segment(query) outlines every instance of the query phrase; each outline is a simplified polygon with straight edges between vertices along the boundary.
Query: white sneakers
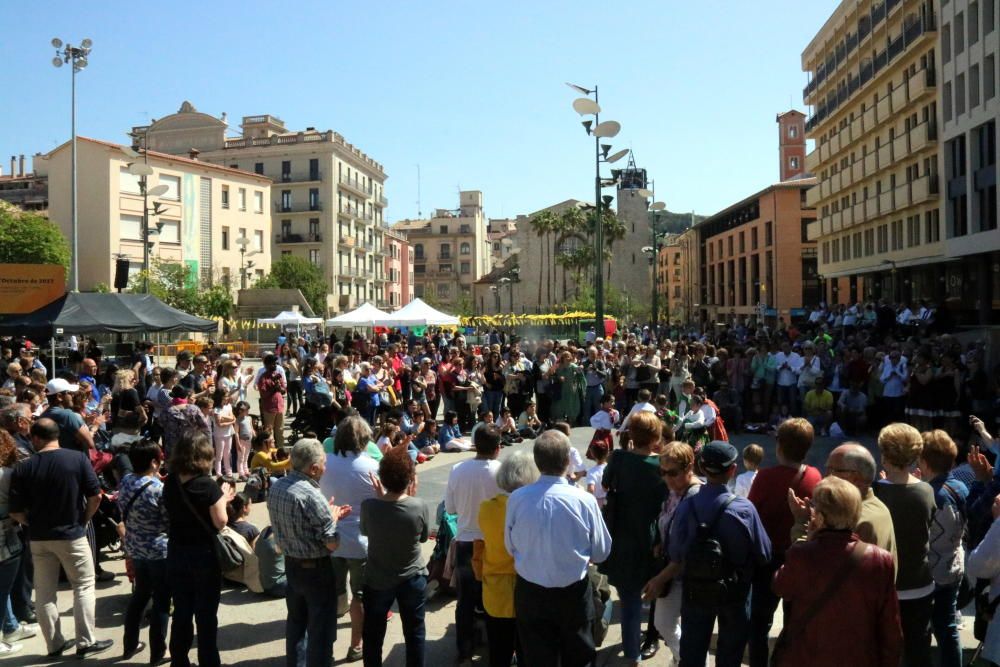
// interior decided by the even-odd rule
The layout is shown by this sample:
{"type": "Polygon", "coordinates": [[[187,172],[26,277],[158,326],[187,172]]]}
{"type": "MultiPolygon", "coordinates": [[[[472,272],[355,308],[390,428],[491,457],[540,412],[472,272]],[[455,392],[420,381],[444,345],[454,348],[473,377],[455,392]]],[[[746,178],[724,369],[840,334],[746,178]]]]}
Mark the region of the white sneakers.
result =
{"type": "Polygon", "coordinates": [[[23,648],[23,644],[15,643],[0,642],[0,656],[5,656],[13,654],[19,651],[23,648]]]}
{"type": "Polygon", "coordinates": [[[37,623],[32,623],[30,624],[22,622],[17,629],[9,633],[3,633],[3,643],[10,644],[16,641],[30,638],[36,636],[39,630],[39,627],[37,623]]]}

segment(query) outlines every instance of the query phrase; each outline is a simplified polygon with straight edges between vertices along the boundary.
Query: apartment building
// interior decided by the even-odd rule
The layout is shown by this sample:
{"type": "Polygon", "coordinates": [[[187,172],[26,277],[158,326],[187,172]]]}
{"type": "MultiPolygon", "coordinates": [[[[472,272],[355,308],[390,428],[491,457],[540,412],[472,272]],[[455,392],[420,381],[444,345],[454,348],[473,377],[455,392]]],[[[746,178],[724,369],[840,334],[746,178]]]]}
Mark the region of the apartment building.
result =
{"type": "Polygon", "coordinates": [[[473,300],[473,284],[491,270],[491,250],[487,237],[486,221],[483,210],[483,194],[479,191],[461,191],[459,209],[437,209],[430,220],[403,220],[393,224],[392,229],[406,238],[413,250],[414,296],[428,300],[446,309],[454,310],[463,305],[471,312],[473,300]]]}
{"type": "Polygon", "coordinates": [[[145,126],[133,128],[133,136],[155,150],[176,154],[196,154],[198,159],[267,176],[273,181],[271,196],[272,233],[268,241],[274,256],[291,255],[301,256],[322,269],[328,289],[327,315],[352,309],[364,301],[385,304],[388,278],[385,272],[384,211],[388,204],[384,189],[385,176],[384,167],[332,130],[320,131],[313,127],[291,132],[279,117],[267,114],[242,117],[239,137],[226,137],[228,125],[225,114],[218,118],[197,111],[188,101],[177,112],[145,126]]]}
{"type": "Polygon", "coordinates": [[[385,251],[385,273],[388,279],[386,285],[385,302],[377,304],[379,308],[394,310],[406,305],[414,298],[413,249],[405,236],[388,228],[384,231],[385,251]]]}
{"type": "Polygon", "coordinates": [[[686,304],[690,295],[687,291],[686,271],[687,266],[685,249],[681,235],[670,235],[660,249],[656,259],[659,323],[684,323],[688,321],[690,311],[686,304]]]}
{"type": "Polygon", "coordinates": [[[1000,115],[1000,103],[997,96],[998,59],[1000,55],[1000,31],[997,27],[997,0],[952,0],[941,3],[940,27],[942,134],[942,170],[944,185],[940,216],[944,228],[946,260],[940,277],[944,293],[961,321],[996,325],[1000,308],[1000,234],[998,230],[998,209],[996,171],[997,153],[997,120],[1000,115]]]}
{"type": "Polygon", "coordinates": [[[0,199],[17,206],[24,210],[37,211],[43,211],[47,209],[48,203],[48,186],[46,178],[37,174],[25,171],[25,155],[10,156],[10,173],[5,175],[0,167],[0,199]]]}
{"type": "MultiPolygon", "coordinates": [[[[189,158],[152,151],[138,158],[129,157],[120,144],[81,137],[77,141],[79,271],[80,291],[93,291],[98,285],[111,286],[114,282],[116,257],[129,258],[131,275],[142,269],[144,241],[142,231],[143,203],[139,178],[128,171],[134,161],[148,162],[154,173],[147,177],[147,190],[163,184],[167,189],[162,196],[148,198],[147,205],[160,211],[149,218],[151,259],[185,263],[191,270],[190,277],[202,285],[220,282],[238,289],[242,269],[252,262],[248,277],[250,283],[268,272],[271,262],[270,178],[189,158]],[[246,255],[241,255],[239,238],[247,238],[246,255]]],[[[48,180],[50,218],[68,238],[71,234],[71,158],[70,141],[46,154],[34,157],[35,174],[48,180]]]]}
{"type": "Polygon", "coordinates": [[[810,81],[802,93],[812,112],[805,128],[807,137],[815,141],[815,148],[806,158],[806,170],[816,176],[817,184],[807,195],[807,205],[818,210],[817,220],[809,226],[808,237],[819,245],[818,271],[823,278],[824,298],[833,303],[879,298],[898,300],[939,297],[945,248],[940,215],[939,147],[940,109],[938,103],[939,59],[936,2],[932,0],[844,0],[804,50],[801,61],[810,81]]]}

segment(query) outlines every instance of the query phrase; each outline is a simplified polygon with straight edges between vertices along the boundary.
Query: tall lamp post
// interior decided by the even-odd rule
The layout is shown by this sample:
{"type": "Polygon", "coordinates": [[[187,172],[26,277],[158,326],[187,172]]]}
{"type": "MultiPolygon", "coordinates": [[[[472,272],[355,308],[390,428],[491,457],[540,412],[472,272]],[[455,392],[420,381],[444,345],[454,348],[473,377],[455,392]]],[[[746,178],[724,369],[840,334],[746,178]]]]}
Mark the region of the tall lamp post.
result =
{"type": "Polygon", "coordinates": [[[252,242],[247,236],[241,236],[234,241],[238,245],[241,259],[241,289],[246,289],[248,272],[254,268],[254,262],[245,260],[247,256],[253,256],[261,253],[263,251],[256,249],[248,252],[247,248],[252,242]]]}
{"type": "Polygon", "coordinates": [[[154,202],[151,209],[148,204],[150,197],[160,197],[168,192],[169,188],[165,183],[148,188],[148,177],[154,174],[154,169],[148,165],[148,151],[143,147],[143,162],[138,162],[139,153],[133,148],[121,147],[121,151],[134,161],[127,164],[127,172],[138,177],[139,186],[143,201],[143,208],[141,236],[143,241],[143,293],[149,293],[150,252],[154,244],[150,239],[150,235],[157,235],[161,233],[164,223],[157,223],[155,229],[150,229],[149,219],[151,215],[158,216],[162,213],[161,202],[154,202]]]}
{"type": "Polygon", "coordinates": [[[59,38],[53,38],[50,43],[56,50],[56,54],[52,60],[52,65],[58,68],[65,64],[72,64],[71,71],[71,231],[72,256],[71,267],[71,291],[79,291],[78,231],[77,216],[77,144],[76,123],[75,78],[77,73],[87,67],[89,54],[92,46],[92,40],[84,38],[78,47],[63,43],[59,38]]]}
{"type": "Polygon", "coordinates": [[[652,241],[653,245],[643,247],[642,252],[647,254],[652,272],[652,307],[651,311],[653,332],[658,335],[659,305],[658,265],[659,253],[665,244],[664,242],[668,234],[654,232],[652,241]]]}
{"type": "Polygon", "coordinates": [[[620,132],[621,126],[617,121],[599,121],[600,110],[597,85],[590,89],[571,83],[565,85],[586,96],[573,101],[573,108],[581,115],[594,115],[594,120],[581,121],[587,134],[595,138],[595,270],[594,284],[595,304],[595,321],[598,333],[602,338],[606,336],[604,312],[603,255],[603,228],[602,205],[609,207],[613,197],[602,197],[601,192],[606,185],[614,185],[614,180],[609,183],[602,180],[600,170],[601,162],[611,163],[620,159],[628,153],[628,149],[620,151],[609,157],[612,145],[600,143],[602,138],[613,138],[620,132]]]}

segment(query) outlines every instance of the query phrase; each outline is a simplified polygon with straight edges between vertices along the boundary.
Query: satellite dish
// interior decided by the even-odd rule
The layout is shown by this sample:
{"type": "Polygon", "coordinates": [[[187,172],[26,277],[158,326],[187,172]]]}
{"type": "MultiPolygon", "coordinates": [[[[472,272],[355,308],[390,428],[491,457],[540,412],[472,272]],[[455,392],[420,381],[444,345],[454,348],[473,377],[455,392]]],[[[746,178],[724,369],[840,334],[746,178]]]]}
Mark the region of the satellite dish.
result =
{"type": "Polygon", "coordinates": [[[598,104],[594,101],[588,98],[577,98],[572,104],[573,108],[581,115],[598,114],[601,110],[598,104]]]}
{"type": "Polygon", "coordinates": [[[645,188],[641,188],[636,190],[636,194],[642,197],[649,198],[653,196],[653,194],[651,190],[645,188]]]}
{"type": "Polygon", "coordinates": [[[153,168],[144,163],[134,163],[128,166],[128,172],[133,175],[140,176],[151,176],[154,172],[153,168]]]}
{"type": "Polygon", "coordinates": [[[665,206],[666,206],[664,202],[655,202],[650,205],[649,209],[657,211],[665,210],[665,206]]]}
{"type": "Polygon", "coordinates": [[[592,133],[595,137],[606,138],[613,138],[620,132],[621,126],[617,121],[605,121],[600,123],[594,128],[592,133]]]}
{"type": "Polygon", "coordinates": [[[57,56],[52,59],[52,62],[53,66],[58,68],[62,66],[63,64],[63,60],[59,57],[57,56]]]}
{"type": "Polygon", "coordinates": [[[121,152],[131,159],[136,159],[139,157],[139,153],[127,146],[121,146],[120,148],[121,152]]]}
{"type": "Polygon", "coordinates": [[[51,44],[54,48],[58,49],[62,47],[63,46],[63,42],[58,38],[54,38],[51,40],[51,44]]]}
{"type": "Polygon", "coordinates": [[[627,155],[630,149],[623,149],[619,151],[606,158],[606,162],[611,163],[616,162],[627,155]]]}
{"type": "Polygon", "coordinates": [[[163,195],[167,193],[170,189],[168,185],[164,184],[160,184],[150,188],[147,192],[148,196],[154,197],[158,197],[163,195]]]}

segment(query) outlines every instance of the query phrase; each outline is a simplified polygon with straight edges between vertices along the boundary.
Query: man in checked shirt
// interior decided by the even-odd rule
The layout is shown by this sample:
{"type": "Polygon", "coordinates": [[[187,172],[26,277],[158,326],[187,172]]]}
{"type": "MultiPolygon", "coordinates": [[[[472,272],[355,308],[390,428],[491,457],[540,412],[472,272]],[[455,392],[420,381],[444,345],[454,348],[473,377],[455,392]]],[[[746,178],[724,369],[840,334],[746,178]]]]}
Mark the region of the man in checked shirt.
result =
{"type": "Polygon", "coordinates": [[[332,664],[333,644],[336,638],[337,588],[331,554],[338,546],[336,521],[351,512],[351,506],[336,506],[333,498],[325,499],[320,491],[318,482],[325,471],[326,455],[320,440],[300,439],[291,450],[292,472],[271,486],[267,504],[275,539],[285,557],[287,584],[286,664],[295,667],[298,663],[301,641],[308,631],[305,653],[306,667],[328,667],[332,664]]]}

